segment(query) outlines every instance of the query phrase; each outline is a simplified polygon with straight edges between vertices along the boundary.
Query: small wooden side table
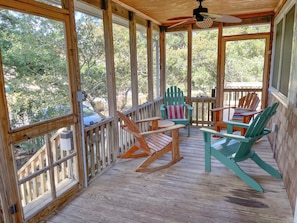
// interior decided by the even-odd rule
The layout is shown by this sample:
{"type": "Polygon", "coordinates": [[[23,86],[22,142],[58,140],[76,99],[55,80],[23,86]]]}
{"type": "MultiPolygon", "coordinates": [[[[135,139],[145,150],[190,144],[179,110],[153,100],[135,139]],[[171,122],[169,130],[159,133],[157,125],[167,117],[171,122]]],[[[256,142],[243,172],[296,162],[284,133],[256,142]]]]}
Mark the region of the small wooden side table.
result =
{"type": "Polygon", "coordinates": [[[172,121],[168,120],[158,120],[158,124],[157,128],[155,127],[154,129],[151,122],[150,125],[150,129],[153,130],[164,128],[169,127],[174,125],[176,124],[172,121]]]}

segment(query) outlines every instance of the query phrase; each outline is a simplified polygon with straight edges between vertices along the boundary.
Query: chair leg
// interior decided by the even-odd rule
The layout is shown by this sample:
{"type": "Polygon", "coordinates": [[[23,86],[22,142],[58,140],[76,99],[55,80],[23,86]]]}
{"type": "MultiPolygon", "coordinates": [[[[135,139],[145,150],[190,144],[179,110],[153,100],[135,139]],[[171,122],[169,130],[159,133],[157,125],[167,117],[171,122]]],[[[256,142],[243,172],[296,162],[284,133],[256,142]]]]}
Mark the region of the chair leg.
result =
{"type": "Polygon", "coordinates": [[[172,141],[172,160],[180,160],[180,156],[179,143],[179,129],[174,129],[174,131],[173,129],[171,133],[172,141]]]}
{"type": "Polygon", "coordinates": [[[272,176],[278,179],[281,179],[282,177],[278,170],[277,170],[268,164],[264,161],[255,153],[254,153],[251,158],[256,164],[267,172],[272,176]]]}
{"type": "Polygon", "coordinates": [[[148,154],[144,153],[145,152],[135,154],[135,152],[139,150],[140,149],[136,146],[134,145],[128,149],[123,155],[119,155],[118,158],[138,158],[148,156],[148,154]]]}
{"type": "Polygon", "coordinates": [[[203,135],[204,133],[205,149],[205,171],[210,172],[211,172],[211,138],[210,140],[211,135],[204,132],[203,135]]]}
{"type": "Polygon", "coordinates": [[[156,160],[165,154],[170,151],[175,152],[171,150],[172,145],[170,143],[166,148],[162,150],[157,152],[150,156],[146,159],[139,165],[135,171],[138,172],[152,172],[166,168],[176,163],[182,159],[184,158],[179,156],[175,159],[173,159],[169,162],[163,165],[158,166],[154,167],[147,167],[151,164],[156,160]]]}
{"type": "Polygon", "coordinates": [[[210,148],[205,148],[205,171],[210,172],[211,172],[211,157],[210,148]]]}
{"type": "Polygon", "coordinates": [[[190,137],[190,123],[188,126],[188,137],[190,137]]]}
{"type": "Polygon", "coordinates": [[[229,168],[242,180],[248,185],[252,188],[260,192],[264,192],[264,190],[261,185],[257,182],[251,177],[242,170],[237,164],[237,163],[230,159],[225,157],[223,154],[220,154],[219,157],[216,157],[217,159],[229,168]]]}
{"type": "Polygon", "coordinates": [[[242,170],[236,163],[232,163],[231,165],[231,169],[235,172],[238,177],[242,179],[245,183],[254,189],[260,192],[264,192],[264,190],[261,185],[257,182],[251,177],[242,170]]]}

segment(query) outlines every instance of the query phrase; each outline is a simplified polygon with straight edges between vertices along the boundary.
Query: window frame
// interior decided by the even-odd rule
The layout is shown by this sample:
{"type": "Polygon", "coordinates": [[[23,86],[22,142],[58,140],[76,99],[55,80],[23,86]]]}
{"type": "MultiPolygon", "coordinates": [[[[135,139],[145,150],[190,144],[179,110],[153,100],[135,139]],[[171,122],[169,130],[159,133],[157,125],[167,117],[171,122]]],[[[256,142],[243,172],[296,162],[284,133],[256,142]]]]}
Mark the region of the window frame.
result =
{"type": "Polygon", "coordinates": [[[296,24],[296,19],[297,5],[296,0],[290,0],[287,4],[278,15],[274,21],[274,28],[273,41],[271,67],[270,75],[269,92],[273,94],[280,102],[286,106],[289,104],[289,100],[291,96],[292,92],[291,88],[292,88],[293,69],[294,51],[294,37],[296,34],[295,30],[296,24]],[[283,52],[285,40],[284,36],[286,29],[286,18],[287,16],[294,7],[294,19],[292,35],[292,49],[290,61],[290,70],[288,79],[287,96],[280,91],[281,85],[280,81],[282,77],[283,56],[283,52]],[[280,49],[279,53],[276,48],[277,41],[276,43],[277,28],[280,23],[282,23],[281,29],[280,49]],[[275,60],[277,55],[279,60],[277,66],[278,71],[275,72],[275,67],[276,63],[275,60]],[[277,87],[272,85],[276,83],[277,87]],[[275,78],[278,80],[274,83],[275,78]]]}

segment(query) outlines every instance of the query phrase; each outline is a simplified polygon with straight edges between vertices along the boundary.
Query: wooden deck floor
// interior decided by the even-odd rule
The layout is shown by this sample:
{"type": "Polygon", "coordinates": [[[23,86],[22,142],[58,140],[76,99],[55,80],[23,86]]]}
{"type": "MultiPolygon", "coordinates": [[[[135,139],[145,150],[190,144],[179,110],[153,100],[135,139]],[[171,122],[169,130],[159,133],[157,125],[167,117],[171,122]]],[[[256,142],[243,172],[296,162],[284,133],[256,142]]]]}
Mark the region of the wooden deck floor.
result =
{"type": "MultiPolygon", "coordinates": [[[[180,130],[180,147],[183,160],[171,167],[163,170],[151,173],[137,173],[133,171],[142,159],[119,160],[113,167],[100,176],[95,177],[91,182],[88,188],[84,190],[73,200],[46,220],[49,223],[74,223],[78,222],[127,223],[218,223],[250,223],[254,222],[261,223],[293,223],[293,215],[282,181],[275,179],[259,168],[251,161],[246,161],[242,163],[241,167],[259,182],[266,192],[262,193],[253,190],[244,183],[231,171],[216,160],[212,158],[212,172],[208,173],[204,172],[204,145],[201,132],[198,128],[191,128],[191,137],[187,137],[186,130],[180,130]]],[[[264,160],[276,167],[268,141],[264,138],[256,144],[255,149],[264,160]]],[[[163,161],[170,158],[166,155],[163,161]]]]}

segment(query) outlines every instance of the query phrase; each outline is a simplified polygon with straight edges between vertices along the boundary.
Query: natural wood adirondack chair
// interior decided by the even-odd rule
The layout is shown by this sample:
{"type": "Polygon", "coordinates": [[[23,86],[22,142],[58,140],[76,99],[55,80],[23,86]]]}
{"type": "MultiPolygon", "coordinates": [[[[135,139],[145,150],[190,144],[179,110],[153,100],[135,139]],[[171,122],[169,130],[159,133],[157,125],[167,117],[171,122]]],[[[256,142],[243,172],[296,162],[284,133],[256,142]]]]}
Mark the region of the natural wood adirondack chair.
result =
{"type": "Polygon", "coordinates": [[[266,108],[264,111],[257,115],[250,125],[241,123],[232,122],[228,123],[227,133],[221,133],[210,129],[204,128],[200,128],[203,132],[205,144],[205,167],[206,171],[211,172],[211,155],[217,159],[229,168],[240,178],[247,184],[254,189],[260,192],[264,191],[261,185],[257,182],[240,168],[237,163],[246,160],[250,158],[260,167],[276,178],[282,178],[279,172],[260,158],[252,148],[255,142],[261,137],[265,135],[270,133],[271,131],[265,127],[270,118],[276,113],[276,108],[278,107],[278,103],[275,103],[271,106],[266,108]],[[240,127],[247,128],[245,136],[236,135],[232,133],[234,125],[239,125],[240,127]],[[211,135],[223,137],[211,142],[211,135]]]}
{"type": "Polygon", "coordinates": [[[188,104],[185,103],[183,91],[179,88],[175,86],[172,86],[168,88],[164,94],[163,103],[160,107],[160,108],[162,119],[167,119],[172,121],[177,124],[182,124],[188,127],[188,136],[190,136],[190,120],[191,122],[193,108],[188,104]]]}
{"type": "Polygon", "coordinates": [[[120,112],[118,112],[119,117],[124,121],[124,125],[121,127],[133,135],[136,141],[134,145],[125,153],[118,158],[136,158],[148,156],[137,168],[135,171],[138,172],[149,172],[156,171],[161,169],[166,168],[176,163],[182,159],[179,152],[179,138],[178,134],[179,128],[183,128],[185,125],[179,124],[169,127],[145,132],[141,132],[138,127],[137,124],[145,122],[152,122],[152,126],[154,127],[158,126],[157,122],[162,118],[158,117],[140,120],[135,122],[130,119],[120,112]],[[151,164],[156,160],[168,152],[172,152],[172,160],[169,162],[163,165],[152,167],[147,167],[151,164]],[[168,131],[171,132],[171,137],[163,133],[168,131]],[[140,151],[142,153],[136,153],[140,151]]]}
{"type": "MultiPolygon", "coordinates": [[[[248,93],[248,94],[241,98],[239,100],[238,106],[217,108],[211,109],[213,113],[214,123],[214,129],[217,131],[221,131],[222,129],[226,129],[227,125],[226,124],[224,119],[223,121],[223,114],[224,110],[229,109],[234,109],[234,113],[231,119],[229,120],[245,123],[249,123],[254,116],[254,115],[258,113],[256,110],[260,100],[256,93],[248,93]]],[[[246,130],[245,128],[235,127],[234,131],[240,131],[242,136],[243,135],[244,135],[246,130]]]]}

